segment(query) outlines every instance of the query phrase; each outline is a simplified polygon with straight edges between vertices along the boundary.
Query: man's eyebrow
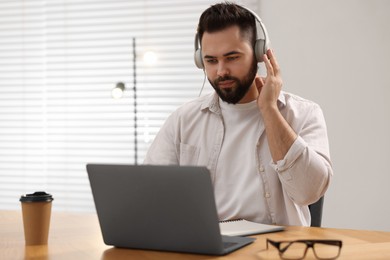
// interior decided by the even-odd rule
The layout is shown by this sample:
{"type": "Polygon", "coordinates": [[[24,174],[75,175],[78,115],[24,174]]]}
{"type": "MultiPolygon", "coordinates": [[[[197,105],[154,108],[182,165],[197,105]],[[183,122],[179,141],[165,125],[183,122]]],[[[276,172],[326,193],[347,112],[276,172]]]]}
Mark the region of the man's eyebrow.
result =
{"type": "MultiPolygon", "coordinates": [[[[233,51],[223,54],[224,58],[225,57],[232,55],[241,54],[241,52],[237,51],[233,51]]],[[[207,59],[211,59],[216,58],[215,56],[207,55],[205,55],[204,58],[207,59]]]]}
{"type": "Polygon", "coordinates": [[[226,53],[223,55],[224,57],[232,55],[241,54],[241,52],[237,51],[233,51],[226,53]]]}

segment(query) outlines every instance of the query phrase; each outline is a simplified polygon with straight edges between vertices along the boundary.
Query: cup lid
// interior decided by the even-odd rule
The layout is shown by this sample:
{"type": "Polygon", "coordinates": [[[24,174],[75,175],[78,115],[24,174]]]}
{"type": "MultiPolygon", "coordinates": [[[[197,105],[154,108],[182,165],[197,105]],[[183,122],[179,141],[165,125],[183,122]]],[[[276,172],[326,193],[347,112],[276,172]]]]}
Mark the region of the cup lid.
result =
{"type": "Polygon", "coordinates": [[[20,197],[20,202],[51,202],[53,199],[52,195],[47,193],[43,191],[38,191],[31,194],[25,194],[20,197]]]}

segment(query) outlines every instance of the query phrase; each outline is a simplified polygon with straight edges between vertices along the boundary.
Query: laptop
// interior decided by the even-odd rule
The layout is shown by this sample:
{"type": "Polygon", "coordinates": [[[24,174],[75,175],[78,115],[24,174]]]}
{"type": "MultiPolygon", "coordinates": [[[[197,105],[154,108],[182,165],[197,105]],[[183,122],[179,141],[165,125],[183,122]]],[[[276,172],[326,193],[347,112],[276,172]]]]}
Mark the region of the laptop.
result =
{"type": "Polygon", "coordinates": [[[191,253],[215,255],[225,255],[253,242],[255,238],[245,237],[225,236],[221,235],[212,185],[209,172],[206,167],[178,166],[128,165],[98,164],[87,164],[87,170],[93,196],[103,238],[105,244],[123,248],[143,249],[191,253]]]}

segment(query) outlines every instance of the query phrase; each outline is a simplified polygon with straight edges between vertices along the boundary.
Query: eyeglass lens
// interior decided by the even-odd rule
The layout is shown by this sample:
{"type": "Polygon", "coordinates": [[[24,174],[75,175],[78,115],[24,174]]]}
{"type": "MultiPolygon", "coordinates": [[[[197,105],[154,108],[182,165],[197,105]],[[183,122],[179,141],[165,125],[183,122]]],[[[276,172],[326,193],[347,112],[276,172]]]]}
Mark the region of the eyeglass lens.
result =
{"type": "Polygon", "coordinates": [[[338,245],[324,244],[320,243],[316,243],[313,247],[314,252],[317,257],[317,258],[324,259],[333,259],[339,256],[340,251],[340,247],[338,245]]]}

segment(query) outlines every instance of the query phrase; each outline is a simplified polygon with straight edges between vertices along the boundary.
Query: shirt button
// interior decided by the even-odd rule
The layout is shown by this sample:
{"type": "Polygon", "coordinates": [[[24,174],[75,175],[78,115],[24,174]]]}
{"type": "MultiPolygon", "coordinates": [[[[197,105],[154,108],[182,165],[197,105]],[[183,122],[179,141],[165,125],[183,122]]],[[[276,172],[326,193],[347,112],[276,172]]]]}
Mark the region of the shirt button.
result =
{"type": "Polygon", "coordinates": [[[267,192],[263,195],[267,198],[270,198],[270,193],[267,192]]]}
{"type": "Polygon", "coordinates": [[[265,170],[262,164],[259,168],[260,173],[261,172],[265,172],[263,171],[265,170]]]}

